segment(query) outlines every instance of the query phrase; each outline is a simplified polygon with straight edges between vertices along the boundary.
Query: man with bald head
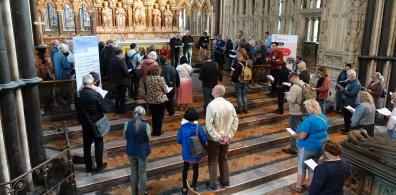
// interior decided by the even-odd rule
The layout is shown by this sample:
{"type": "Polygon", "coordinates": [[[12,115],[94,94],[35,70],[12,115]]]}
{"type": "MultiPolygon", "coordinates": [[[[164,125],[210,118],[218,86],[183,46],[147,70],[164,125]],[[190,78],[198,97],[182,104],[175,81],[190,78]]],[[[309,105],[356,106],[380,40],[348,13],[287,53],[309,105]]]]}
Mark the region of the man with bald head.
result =
{"type": "Polygon", "coordinates": [[[222,85],[216,85],[212,91],[212,95],[214,98],[208,105],[206,112],[206,120],[205,118],[207,132],[208,144],[207,142],[209,175],[210,177],[209,181],[206,183],[208,188],[211,190],[217,190],[217,163],[219,164],[220,176],[220,184],[223,186],[229,186],[230,184],[227,157],[228,150],[230,141],[233,137],[238,127],[238,117],[235,110],[234,106],[228,101],[223,98],[225,91],[225,87],[222,85]]]}
{"type": "Polygon", "coordinates": [[[183,54],[188,60],[188,64],[192,65],[191,64],[192,56],[192,52],[193,38],[190,31],[187,31],[185,35],[182,37],[183,49],[183,54]]]}

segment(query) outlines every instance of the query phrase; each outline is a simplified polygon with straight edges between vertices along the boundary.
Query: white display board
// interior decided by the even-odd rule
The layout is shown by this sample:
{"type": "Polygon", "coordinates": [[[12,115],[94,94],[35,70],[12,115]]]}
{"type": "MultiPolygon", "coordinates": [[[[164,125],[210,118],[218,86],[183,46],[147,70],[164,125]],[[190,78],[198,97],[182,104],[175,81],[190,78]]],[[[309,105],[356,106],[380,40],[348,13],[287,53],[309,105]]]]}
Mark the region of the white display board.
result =
{"type": "Polygon", "coordinates": [[[282,51],[283,55],[283,60],[287,63],[287,67],[290,69],[291,69],[296,58],[297,53],[297,49],[298,37],[297,35],[274,34],[272,36],[272,42],[278,42],[279,44],[278,48],[282,51]]]}
{"type": "Polygon", "coordinates": [[[82,36],[80,37],[73,37],[73,48],[75,63],[76,79],[77,89],[79,89],[82,85],[82,77],[87,74],[91,72],[95,72],[99,74],[100,76],[100,66],[99,55],[98,44],[99,40],[97,36],[82,36]]]}

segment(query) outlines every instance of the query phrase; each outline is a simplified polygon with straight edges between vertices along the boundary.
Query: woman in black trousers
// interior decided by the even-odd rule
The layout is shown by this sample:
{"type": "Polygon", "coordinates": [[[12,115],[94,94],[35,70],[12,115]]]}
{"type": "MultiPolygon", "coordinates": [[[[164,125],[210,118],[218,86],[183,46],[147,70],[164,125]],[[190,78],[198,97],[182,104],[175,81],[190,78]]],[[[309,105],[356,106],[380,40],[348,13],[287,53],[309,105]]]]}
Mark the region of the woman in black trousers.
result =
{"type": "Polygon", "coordinates": [[[152,126],[153,130],[152,135],[155,136],[159,136],[163,133],[162,130],[162,124],[164,116],[164,112],[165,104],[168,100],[167,96],[166,95],[166,91],[167,87],[164,78],[160,76],[160,71],[158,67],[159,66],[156,66],[149,70],[148,75],[146,79],[147,92],[146,95],[146,100],[149,105],[149,108],[151,112],[152,118],[152,126]]]}
{"type": "Polygon", "coordinates": [[[277,92],[278,102],[278,108],[276,112],[278,114],[282,115],[284,112],[284,108],[283,108],[285,96],[285,93],[289,87],[290,86],[284,85],[284,83],[288,83],[288,77],[290,72],[288,68],[286,67],[286,63],[282,61],[280,64],[280,68],[278,71],[276,78],[274,80],[274,85],[276,94],[277,92]]]}

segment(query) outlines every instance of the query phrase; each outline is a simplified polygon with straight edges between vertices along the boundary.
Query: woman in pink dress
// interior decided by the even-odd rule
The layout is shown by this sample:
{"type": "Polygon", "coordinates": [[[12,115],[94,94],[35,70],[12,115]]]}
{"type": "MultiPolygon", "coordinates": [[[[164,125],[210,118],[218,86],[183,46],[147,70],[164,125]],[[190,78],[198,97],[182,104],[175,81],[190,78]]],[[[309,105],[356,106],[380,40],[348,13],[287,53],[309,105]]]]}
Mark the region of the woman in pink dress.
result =
{"type": "Polygon", "coordinates": [[[183,55],[180,60],[180,65],[177,66],[176,69],[179,75],[180,79],[180,86],[177,91],[176,104],[180,106],[180,110],[186,109],[187,108],[190,103],[191,105],[193,101],[192,98],[192,81],[191,76],[193,72],[193,71],[192,67],[188,64],[187,58],[183,55]]]}

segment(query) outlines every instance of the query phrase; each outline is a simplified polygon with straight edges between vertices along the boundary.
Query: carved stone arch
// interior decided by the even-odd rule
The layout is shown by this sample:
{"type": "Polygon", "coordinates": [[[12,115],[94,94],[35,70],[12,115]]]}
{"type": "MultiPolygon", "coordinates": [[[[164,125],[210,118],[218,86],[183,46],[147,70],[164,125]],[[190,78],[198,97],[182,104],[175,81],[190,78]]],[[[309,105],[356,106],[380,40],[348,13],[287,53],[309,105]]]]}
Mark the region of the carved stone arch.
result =
{"type": "Polygon", "coordinates": [[[204,0],[202,4],[202,6],[201,10],[204,11],[205,9],[206,13],[210,13],[212,10],[212,5],[209,0],[204,0]]]}
{"type": "Polygon", "coordinates": [[[182,8],[186,9],[187,15],[191,15],[191,5],[188,0],[181,0],[178,5],[177,8],[179,10],[184,9],[182,8]]]}
{"type": "Polygon", "coordinates": [[[202,6],[200,2],[198,1],[200,0],[193,0],[193,2],[191,4],[191,10],[196,13],[198,14],[196,15],[201,15],[201,10],[202,6]]]}
{"type": "Polygon", "coordinates": [[[84,3],[86,7],[89,14],[90,12],[90,15],[93,11],[93,6],[92,1],[88,0],[81,0],[79,7],[81,7],[84,3]]]}

